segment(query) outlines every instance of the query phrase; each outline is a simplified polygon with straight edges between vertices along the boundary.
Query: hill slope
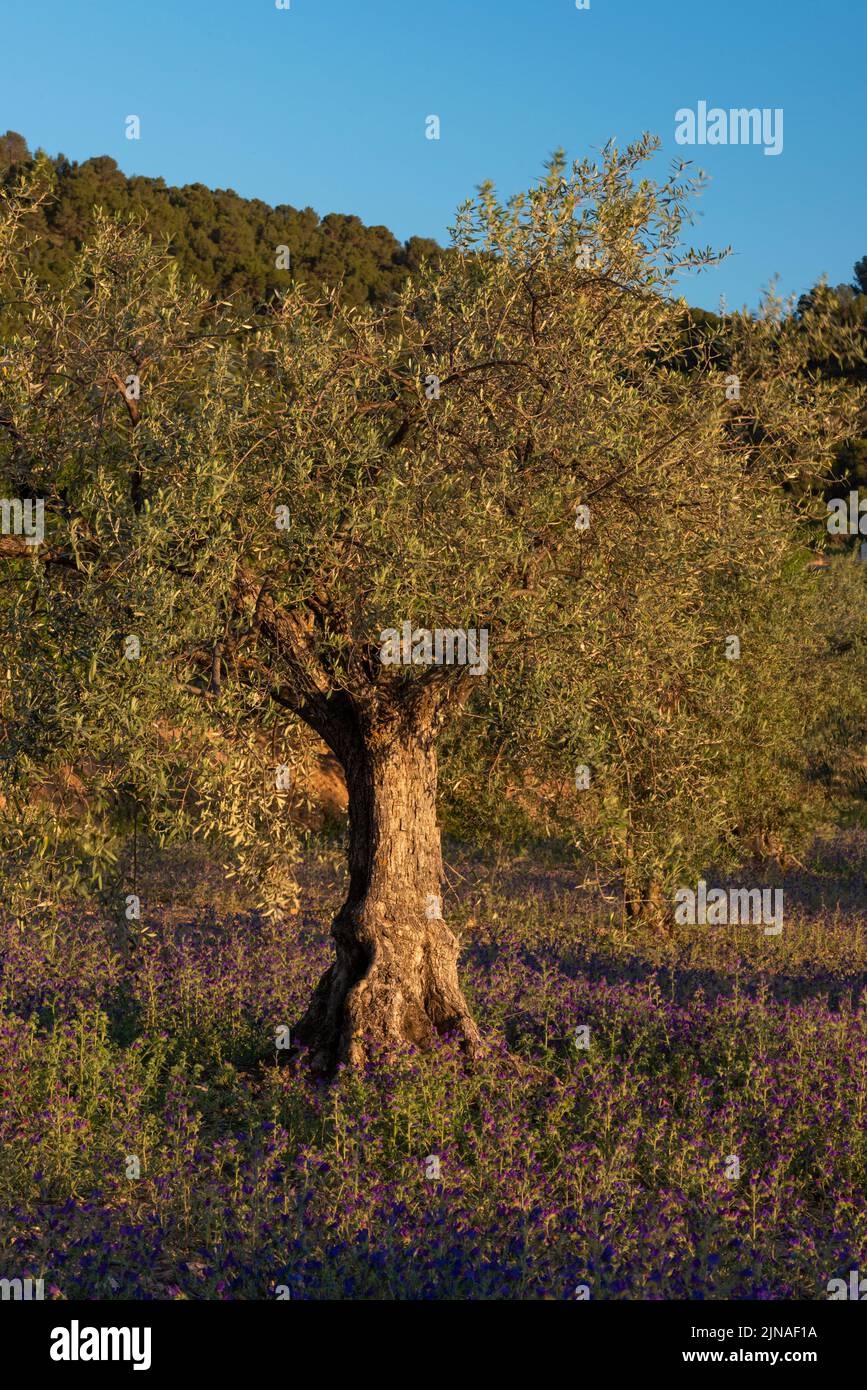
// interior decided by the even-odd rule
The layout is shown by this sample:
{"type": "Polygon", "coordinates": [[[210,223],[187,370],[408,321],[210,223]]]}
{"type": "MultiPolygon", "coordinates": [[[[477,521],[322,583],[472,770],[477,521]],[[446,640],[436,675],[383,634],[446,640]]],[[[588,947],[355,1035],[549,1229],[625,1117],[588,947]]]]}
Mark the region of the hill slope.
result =
{"type": "MultiPolygon", "coordinates": [[[[199,183],[172,188],[162,178],[126,177],[109,155],[92,158],[79,164],[59,154],[50,161],[56,173],[56,196],[40,213],[40,239],[33,256],[33,268],[41,279],[56,285],[64,280],[72,257],[86,239],[96,206],[113,213],[146,215],[148,231],[157,240],[166,236],[181,266],[218,297],[237,296],[246,307],[258,305],[292,280],[332,286],[343,281],[345,294],[352,303],[377,302],[396,290],[423,257],[439,250],[435,241],[414,237],[402,245],[385,226],[366,227],[358,217],[333,213],[321,218],[312,208],[297,209],[285,203],[273,208],[259,199],[245,199],[232,190],[212,190],[199,183]],[[277,247],[289,247],[291,271],[276,269],[277,247]]],[[[9,182],[34,161],[24,138],[11,130],[0,138],[0,181],[9,182]]]]}

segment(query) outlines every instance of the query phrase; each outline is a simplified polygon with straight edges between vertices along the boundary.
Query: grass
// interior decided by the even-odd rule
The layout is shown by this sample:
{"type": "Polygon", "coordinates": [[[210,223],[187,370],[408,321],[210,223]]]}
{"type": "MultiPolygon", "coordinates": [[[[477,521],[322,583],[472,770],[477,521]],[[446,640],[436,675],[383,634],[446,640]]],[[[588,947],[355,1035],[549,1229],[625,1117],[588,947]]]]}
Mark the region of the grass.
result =
{"type": "MultiPolygon", "coordinates": [[[[685,927],[664,938],[624,930],[617,904],[582,889],[571,870],[454,860],[446,912],[463,940],[462,979],[492,1052],[468,1075],[447,1041],[436,1055],[382,1059],[319,1088],[300,1070],[273,1065],[275,1030],[297,1018],[329,954],[327,923],[340,898],[342,878],[333,852],[310,856],[298,914],[274,924],[245,912],[157,910],[128,958],[116,948],[116,930],[95,911],[72,909],[36,923],[5,920],[0,932],[0,1277],[42,1276],[54,1298],[826,1298],[828,1280],[867,1265],[867,911],[863,893],[867,835],[857,831],[819,847],[805,870],[785,880],[786,920],[779,938],[752,927],[685,927]]],[[[744,882],[771,883],[764,869],[744,882]]]]}

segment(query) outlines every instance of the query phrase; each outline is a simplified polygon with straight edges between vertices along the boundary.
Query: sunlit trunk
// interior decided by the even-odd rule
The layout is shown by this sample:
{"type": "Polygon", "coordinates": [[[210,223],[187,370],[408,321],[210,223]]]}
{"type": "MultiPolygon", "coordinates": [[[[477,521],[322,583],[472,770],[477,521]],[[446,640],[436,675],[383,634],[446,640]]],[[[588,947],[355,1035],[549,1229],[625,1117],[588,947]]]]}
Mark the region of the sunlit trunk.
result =
{"type": "Polygon", "coordinates": [[[439,1035],[455,1034],[470,1055],[478,1053],[481,1039],[461,993],[457,973],[458,942],[441,917],[442,866],[440,832],[436,816],[437,765],[433,735],[426,729],[392,730],[357,738],[342,755],[349,796],[349,892],[332,928],[337,958],[321,980],[306,1015],[293,1034],[308,1049],[315,1068],[328,1074],[338,1062],[362,1063],[371,1046],[412,1044],[428,1048],[439,1035]]]}

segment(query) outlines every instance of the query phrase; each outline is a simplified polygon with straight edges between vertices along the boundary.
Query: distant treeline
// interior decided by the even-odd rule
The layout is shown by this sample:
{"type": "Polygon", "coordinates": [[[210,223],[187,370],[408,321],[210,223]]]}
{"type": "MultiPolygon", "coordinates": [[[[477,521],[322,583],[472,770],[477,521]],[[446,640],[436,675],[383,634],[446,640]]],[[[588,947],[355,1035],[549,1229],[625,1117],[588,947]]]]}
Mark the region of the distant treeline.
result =
{"type": "MultiPolygon", "coordinates": [[[[42,281],[56,286],[66,278],[72,258],[87,239],[95,206],[114,214],[145,216],[148,233],[157,241],[166,238],[181,267],[219,298],[234,297],[244,308],[258,308],[291,281],[342,287],[351,303],[380,302],[397,289],[423,258],[439,251],[436,241],[416,236],[401,244],[385,226],[368,227],[356,216],[331,213],[321,219],[312,208],[297,209],[285,203],[273,208],[259,199],[245,199],[230,189],[212,190],[199,183],[178,187],[168,186],[162,178],[124,175],[112,157],[100,156],[78,163],[59,154],[50,160],[56,174],[55,196],[38,211],[40,239],[33,250],[33,269],[42,281]],[[276,269],[278,246],[290,249],[290,270],[276,269]]],[[[23,136],[9,130],[0,140],[0,181],[12,181],[34,158],[23,136]]]]}

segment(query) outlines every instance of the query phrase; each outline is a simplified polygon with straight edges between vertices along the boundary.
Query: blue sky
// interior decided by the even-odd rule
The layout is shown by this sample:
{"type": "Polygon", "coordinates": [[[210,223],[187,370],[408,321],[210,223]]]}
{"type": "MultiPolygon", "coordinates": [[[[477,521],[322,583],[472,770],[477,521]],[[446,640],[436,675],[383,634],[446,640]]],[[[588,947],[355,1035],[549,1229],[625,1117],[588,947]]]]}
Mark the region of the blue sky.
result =
{"type": "Polygon", "coordinates": [[[162,176],[170,183],[200,182],[277,203],[356,214],[405,238],[415,233],[445,241],[455,207],[488,177],[506,194],[531,185],[549,153],[560,144],[574,158],[599,149],[610,136],[624,143],[648,129],[662,136],[665,161],[686,155],[711,176],[692,235],[696,244],[733,245],[731,259],[683,287],[691,302],[715,309],[722,294],[732,307],[754,303],[775,273],[783,293],[800,292],[825,272],[833,283],[851,279],[853,261],[867,253],[867,184],[864,165],[864,67],[867,7],[856,0],[733,0],[713,5],[696,0],[590,0],[590,10],[577,11],[574,0],[292,0],[289,10],[278,10],[273,0],[156,0],[126,6],[104,0],[0,0],[6,61],[0,96],[0,129],[20,130],[31,144],[78,159],[110,153],[125,172],[162,176]],[[774,158],[755,145],[682,147],[674,143],[675,112],[703,100],[711,107],[784,108],[784,150],[774,158]],[[125,117],[141,117],[141,140],[125,139],[125,117]],[[441,140],[425,139],[425,117],[440,116],[441,140]]]}

